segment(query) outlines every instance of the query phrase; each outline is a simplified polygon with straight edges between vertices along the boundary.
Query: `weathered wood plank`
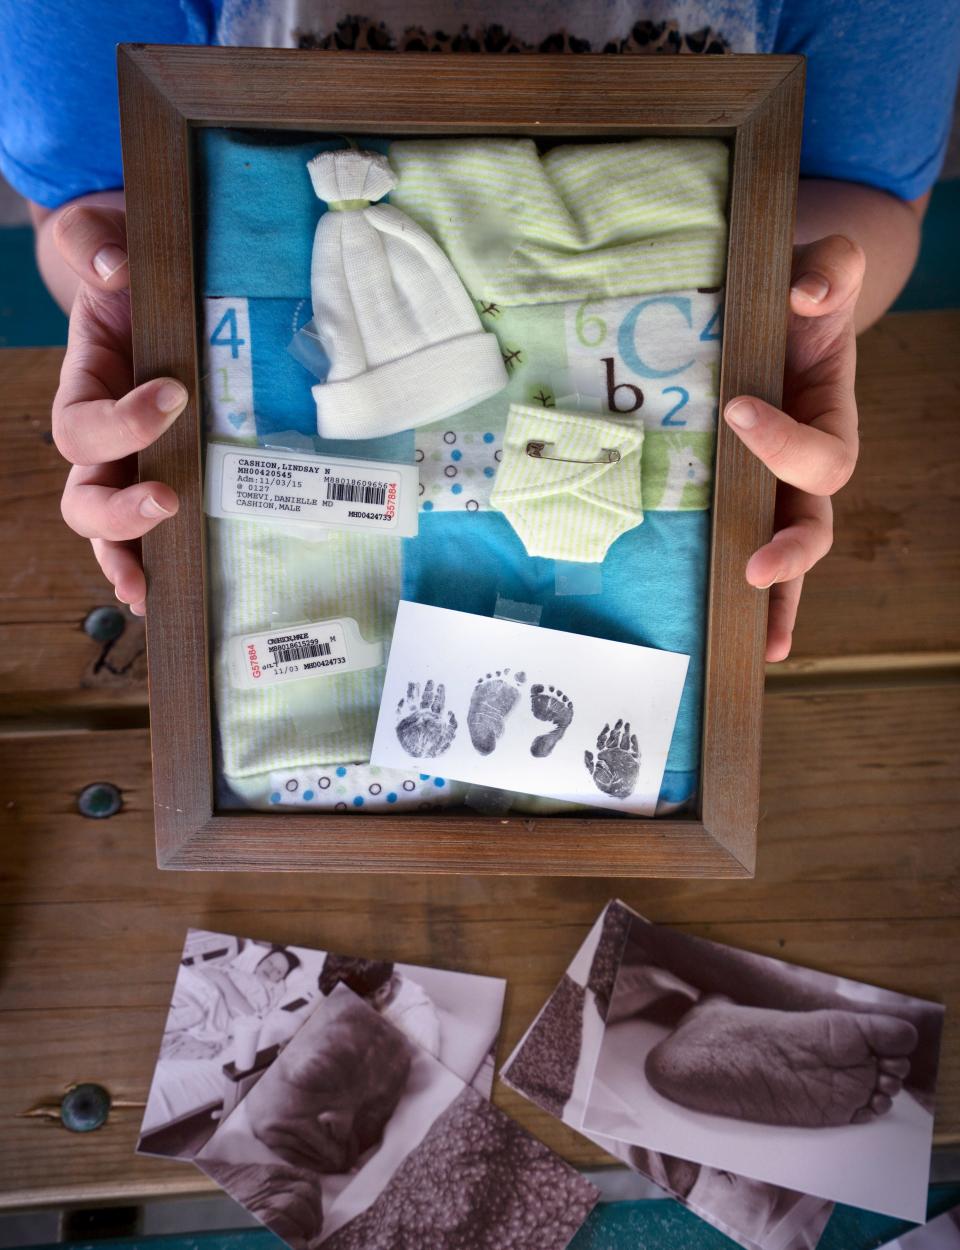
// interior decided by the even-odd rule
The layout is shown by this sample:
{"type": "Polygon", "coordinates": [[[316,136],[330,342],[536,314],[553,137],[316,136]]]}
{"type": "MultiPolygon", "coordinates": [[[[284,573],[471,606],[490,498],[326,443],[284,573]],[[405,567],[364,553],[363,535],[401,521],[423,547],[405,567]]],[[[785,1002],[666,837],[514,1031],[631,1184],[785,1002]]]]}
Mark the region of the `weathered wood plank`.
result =
{"type": "MultiPolygon", "coordinates": [[[[960,785],[951,746],[960,711],[960,686],[906,684],[894,689],[777,692],[767,694],[759,874],[755,882],[571,880],[167,873],[154,870],[147,734],[139,731],[0,739],[0,803],[5,829],[0,855],[5,904],[0,909],[0,951],[5,969],[0,999],[0,1114],[8,1131],[0,1142],[0,1204],[184,1191],[204,1185],[187,1166],[133,1157],[138,1111],[120,1110],[104,1131],[79,1137],[18,1113],[55,1097],[72,1080],[102,1080],[120,1100],[144,1101],[184,930],[189,924],[506,976],[509,990],[501,1060],[547,995],[605,899],[617,894],[652,918],[728,942],[941,1001],[948,1006],[937,1128],[939,1141],[960,1139],[960,965],[949,957],[958,933],[960,849],[955,827],[960,785]],[[87,821],[75,812],[75,793],[92,780],[111,780],[123,790],[124,809],[109,821],[87,821]]],[[[501,1088],[496,1099],[534,1132],[576,1162],[596,1162],[600,1156],[568,1130],[501,1088]]]]}
{"type": "Polygon", "coordinates": [[[858,340],[858,393],[862,454],[853,480],[835,499],[836,539],[832,554],[806,578],[793,654],[796,660],[889,653],[953,651],[960,649],[960,546],[956,539],[960,508],[960,352],[960,310],[889,314],[858,340]]]}
{"type": "Polygon", "coordinates": [[[117,604],[94,559],[89,544],[68,530],[61,518],[58,504],[68,469],[52,442],[49,410],[58,380],[62,349],[0,350],[0,424],[4,449],[0,464],[0,550],[6,554],[0,565],[0,711],[15,699],[23,709],[52,698],[77,705],[134,700],[144,703],[146,675],[142,624],[125,611],[127,629],[116,643],[105,647],[83,633],[83,620],[94,607],[117,604]]]}

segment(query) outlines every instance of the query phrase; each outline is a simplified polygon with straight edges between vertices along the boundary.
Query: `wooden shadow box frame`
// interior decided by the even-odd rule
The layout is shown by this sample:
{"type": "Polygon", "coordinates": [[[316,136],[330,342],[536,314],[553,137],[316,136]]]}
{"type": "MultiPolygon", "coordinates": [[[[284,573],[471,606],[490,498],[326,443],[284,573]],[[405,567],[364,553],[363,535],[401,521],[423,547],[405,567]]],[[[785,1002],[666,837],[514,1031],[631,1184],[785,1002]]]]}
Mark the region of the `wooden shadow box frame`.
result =
{"type": "Polygon", "coordinates": [[[643,820],[608,817],[483,816],[464,809],[394,815],[216,812],[207,616],[194,201],[194,131],[213,126],[373,136],[468,134],[617,139],[655,135],[722,136],[731,146],[728,254],[720,404],[741,391],[780,403],[804,84],[803,58],[786,56],[449,56],[125,45],[118,50],[136,383],[164,374],[181,379],[192,396],[187,410],[163,437],[140,455],[141,477],[168,482],[180,495],[179,513],[144,538],[143,549],[149,587],[148,648],[158,864],[165,868],[691,877],[752,876],[755,863],[767,598],[744,581],[746,559],[772,533],[773,478],[719,422],[714,494],[699,808],[691,817],[643,820]]]}

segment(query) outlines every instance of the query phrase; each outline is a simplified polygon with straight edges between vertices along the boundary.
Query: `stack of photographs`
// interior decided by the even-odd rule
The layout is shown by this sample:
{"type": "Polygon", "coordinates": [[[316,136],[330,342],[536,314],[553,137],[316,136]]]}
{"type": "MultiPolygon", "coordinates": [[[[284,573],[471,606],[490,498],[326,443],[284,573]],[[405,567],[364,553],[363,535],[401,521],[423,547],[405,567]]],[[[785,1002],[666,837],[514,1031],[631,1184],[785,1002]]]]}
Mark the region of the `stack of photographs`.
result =
{"type": "Polygon", "coordinates": [[[345,956],[298,947],[276,947],[231,935],[191,930],[187,936],[138,1145],[139,1152],[190,1160],[295,1250],[415,1250],[452,1246],[499,1250],[521,1244],[534,1250],[563,1250],[597,1201],[598,1190],[489,1102],[506,983],[498,979],[345,956]]]}
{"type": "Polygon", "coordinates": [[[748,1250],[813,1250],[837,1201],[921,1223],[925,1217],[935,1090],[944,1011],[940,1005],[752,954],[652,924],[617,900],[606,907],[555,990],[500,1074],[507,1084],[647,1177],[748,1250]]]}

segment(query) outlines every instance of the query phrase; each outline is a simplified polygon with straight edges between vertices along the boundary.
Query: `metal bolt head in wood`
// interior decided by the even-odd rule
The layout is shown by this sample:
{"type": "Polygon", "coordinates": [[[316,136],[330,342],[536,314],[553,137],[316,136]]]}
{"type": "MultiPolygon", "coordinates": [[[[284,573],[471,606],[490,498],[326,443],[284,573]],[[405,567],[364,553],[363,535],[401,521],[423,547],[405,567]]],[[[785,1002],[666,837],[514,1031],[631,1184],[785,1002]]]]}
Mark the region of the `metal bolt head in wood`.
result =
{"type": "Polygon", "coordinates": [[[91,1132],[101,1127],[107,1120],[111,1104],[111,1097],[107,1090],[95,1083],[81,1083],[68,1090],[60,1103],[60,1116],[63,1126],[70,1131],[80,1133],[91,1132]]]}
{"type": "Polygon", "coordinates": [[[111,606],[103,606],[94,609],[87,615],[83,623],[83,629],[94,641],[101,643],[107,643],[115,640],[124,632],[126,625],[126,619],[124,615],[118,608],[111,606]]]}
{"type": "Polygon", "coordinates": [[[106,819],[118,813],[122,806],[122,793],[113,783],[99,782],[86,786],[77,797],[77,808],[82,816],[93,819],[106,819]]]}

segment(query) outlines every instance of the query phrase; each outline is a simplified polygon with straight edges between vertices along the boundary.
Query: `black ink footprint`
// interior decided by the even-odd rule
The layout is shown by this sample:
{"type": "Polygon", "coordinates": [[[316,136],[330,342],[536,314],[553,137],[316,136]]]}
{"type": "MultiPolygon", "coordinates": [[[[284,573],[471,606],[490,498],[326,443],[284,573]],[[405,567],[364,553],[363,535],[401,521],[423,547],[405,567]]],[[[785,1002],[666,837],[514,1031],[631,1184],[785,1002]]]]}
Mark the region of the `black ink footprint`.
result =
{"type": "Polygon", "coordinates": [[[473,746],[481,755],[489,755],[494,749],[504,730],[506,718],[520,699],[520,692],[517,687],[525,682],[526,676],[524,672],[515,673],[512,682],[508,680],[510,668],[479,678],[473,693],[467,715],[468,728],[473,746]]]}
{"type": "Polygon", "coordinates": [[[401,717],[396,726],[397,737],[407,753],[416,758],[433,758],[445,752],[453,741],[457,728],[457,720],[452,712],[444,713],[445,687],[441,682],[434,686],[433,680],[428,680],[422,690],[419,683],[408,683],[406,694],[398,703],[397,714],[401,717]]]}
{"type": "Polygon", "coordinates": [[[545,688],[541,683],[531,687],[531,708],[534,716],[539,720],[551,723],[555,726],[553,730],[537,737],[533,742],[530,749],[532,755],[537,758],[543,758],[549,755],[563,736],[573,717],[574,707],[570,699],[561,691],[551,686],[545,688]]]}
{"type": "Polygon", "coordinates": [[[584,753],[585,765],[598,789],[614,798],[625,799],[633,792],[638,778],[640,755],[636,735],[630,733],[630,724],[618,719],[612,730],[607,723],[597,738],[597,761],[589,750],[584,753]]]}

